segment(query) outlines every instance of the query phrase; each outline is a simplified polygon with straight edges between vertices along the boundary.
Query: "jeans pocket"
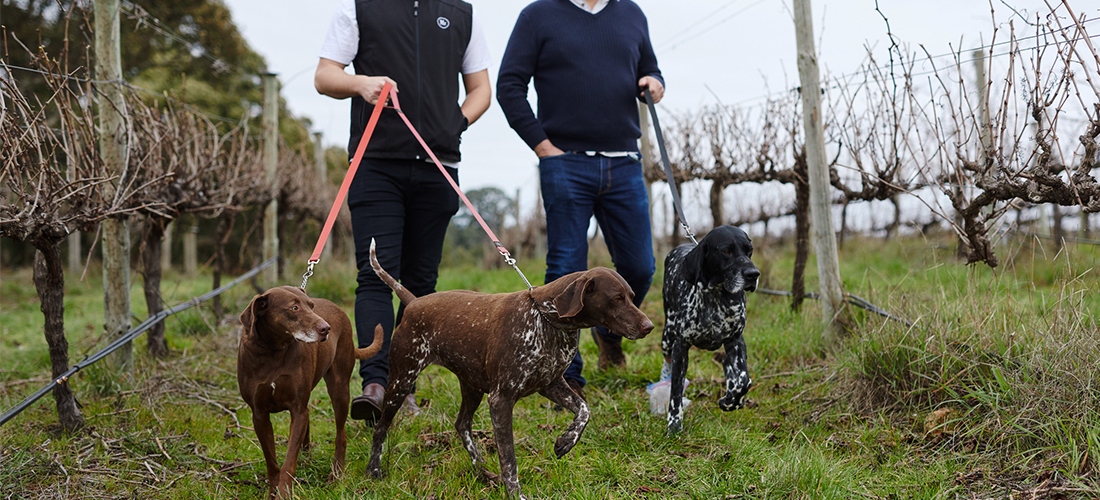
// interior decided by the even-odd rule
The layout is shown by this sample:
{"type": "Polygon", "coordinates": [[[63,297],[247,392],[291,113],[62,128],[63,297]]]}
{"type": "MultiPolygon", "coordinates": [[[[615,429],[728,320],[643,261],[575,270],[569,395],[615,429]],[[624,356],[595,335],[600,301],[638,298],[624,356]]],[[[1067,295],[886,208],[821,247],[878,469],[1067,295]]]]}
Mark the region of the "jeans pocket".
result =
{"type": "Polygon", "coordinates": [[[562,154],[552,155],[541,157],[539,158],[539,162],[540,168],[544,162],[554,162],[563,159],[567,157],[572,153],[568,152],[563,152],[562,154]]]}

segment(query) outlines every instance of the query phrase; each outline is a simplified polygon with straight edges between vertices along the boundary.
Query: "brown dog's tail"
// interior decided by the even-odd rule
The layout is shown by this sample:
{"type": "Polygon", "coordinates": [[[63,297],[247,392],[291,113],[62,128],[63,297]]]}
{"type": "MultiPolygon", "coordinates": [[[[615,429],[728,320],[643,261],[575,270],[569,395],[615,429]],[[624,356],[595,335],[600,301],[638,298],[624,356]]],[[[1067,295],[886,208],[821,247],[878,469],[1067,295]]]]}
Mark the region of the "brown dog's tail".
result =
{"type": "Polygon", "coordinates": [[[355,348],[354,355],[355,359],[362,360],[368,359],[376,355],[381,349],[383,345],[384,335],[383,329],[381,324],[377,324],[375,331],[375,336],[373,342],[368,346],[364,348],[355,348]]]}
{"type": "Polygon", "coordinates": [[[376,248],[375,241],[372,237],[370,248],[370,261],[373,269],[377,276],[391,288],[397,295],[402,303],[407,305],[417,298],[388,274],[380,265],[376,257],[376,248]]]}

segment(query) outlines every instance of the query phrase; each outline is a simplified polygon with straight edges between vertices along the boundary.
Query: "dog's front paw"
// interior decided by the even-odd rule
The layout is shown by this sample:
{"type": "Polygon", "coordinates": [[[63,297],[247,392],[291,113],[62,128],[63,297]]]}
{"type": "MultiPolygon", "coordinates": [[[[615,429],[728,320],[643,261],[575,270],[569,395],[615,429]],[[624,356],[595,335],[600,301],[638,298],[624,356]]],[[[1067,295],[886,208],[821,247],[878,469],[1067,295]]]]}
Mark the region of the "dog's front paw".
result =
{"type": "Polygon", "coordinates": [[[380,467],[376,466],[369,466],[366,470],[366,476],[371,479],[380,479],[382,476],[382,472],[380,467]]]}
{"type": "Polygon", "coordinates": [[[719,399],[718,404],[719,408],[724,411],[732,411],[740,409],[745,406],[745,400],[743,396],[731,397],[725,396],[719,399]]]}
{"type": "Polygon", "coordinates": [[[666,436],[672,437],[678,434],[682,431],[682,417],[674,417],[668,419],[667,427],[666,432],[666,436]]]}
{"type": "Polygon", "coordinates": [[[560,459],[570,451],[577,443],[577,436],[573,435],[567,433],[567,434],[561,436],[557,439],[554,447],[554,451],[557,458],[560,459]]]}

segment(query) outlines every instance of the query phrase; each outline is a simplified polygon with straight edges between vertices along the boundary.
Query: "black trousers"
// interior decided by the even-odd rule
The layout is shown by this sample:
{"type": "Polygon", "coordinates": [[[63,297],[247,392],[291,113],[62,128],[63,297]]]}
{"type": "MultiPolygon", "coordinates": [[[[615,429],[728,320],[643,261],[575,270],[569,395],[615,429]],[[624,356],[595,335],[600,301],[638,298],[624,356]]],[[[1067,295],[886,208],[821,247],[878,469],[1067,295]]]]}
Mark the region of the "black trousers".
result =
{"type": "MultiPolygon", "coordinates": [[[[400,306],[395,317],[392,290],[376,276],[369,262],[369,251],[372,238],[376,241],[376,255],[382,267],[417,297],[435,292],[444,239],[449,222],[458,209],[459,197],[435,165],[421,160],[388,160],[363,158],[350,187],[347,200],[351,216],[358,271],[355,307],[355,321],[359,347],[364,347],[372,343],[376,325],[381,324],[385,332],[383,348],[375,357],[359,362],[364,386],[372,382],[386,385],[388,378],[390,341],[395,324],[399,324],[405,306],[400,306]]],[[[445,167],[451,177],[458,183],[457,169],[445,167]]]]}

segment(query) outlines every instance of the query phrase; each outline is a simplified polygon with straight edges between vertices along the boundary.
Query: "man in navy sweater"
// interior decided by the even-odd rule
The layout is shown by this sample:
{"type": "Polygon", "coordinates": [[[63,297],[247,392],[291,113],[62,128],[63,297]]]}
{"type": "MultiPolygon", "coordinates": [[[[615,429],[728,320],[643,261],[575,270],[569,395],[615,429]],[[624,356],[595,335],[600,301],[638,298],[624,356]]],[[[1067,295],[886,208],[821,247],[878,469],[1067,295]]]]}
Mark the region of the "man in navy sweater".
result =
{"type": "MultiPolygon", "coordinates": [[[[649,88],[657,102],[664,93],[663,81],[649,37],[647,21],[641,9],[630,0],[537,0],[521,11],[504,54],[497,81],[498,101],[512,127],[539,157],[540,180],[547,223],[548,242],[546,283],[570,273],[587,269],[587,234],[591,217],[595,214],[616,268],[633,289],[635,305],[640,305],[649,289],[655,270],[648,205],[638,147],[640,131],[637,100],[642,88],[649,88]],[[538,100],[537,116],[527,101],[528,84],[533,78],[538,100]]],[[[620,336],[599,327],[592,332],[598,346],[600,368],[624,364],[620,336]]],[[[565,374],[566,381],[583,397],[582,360],[578,351],[565,374]]]]}

